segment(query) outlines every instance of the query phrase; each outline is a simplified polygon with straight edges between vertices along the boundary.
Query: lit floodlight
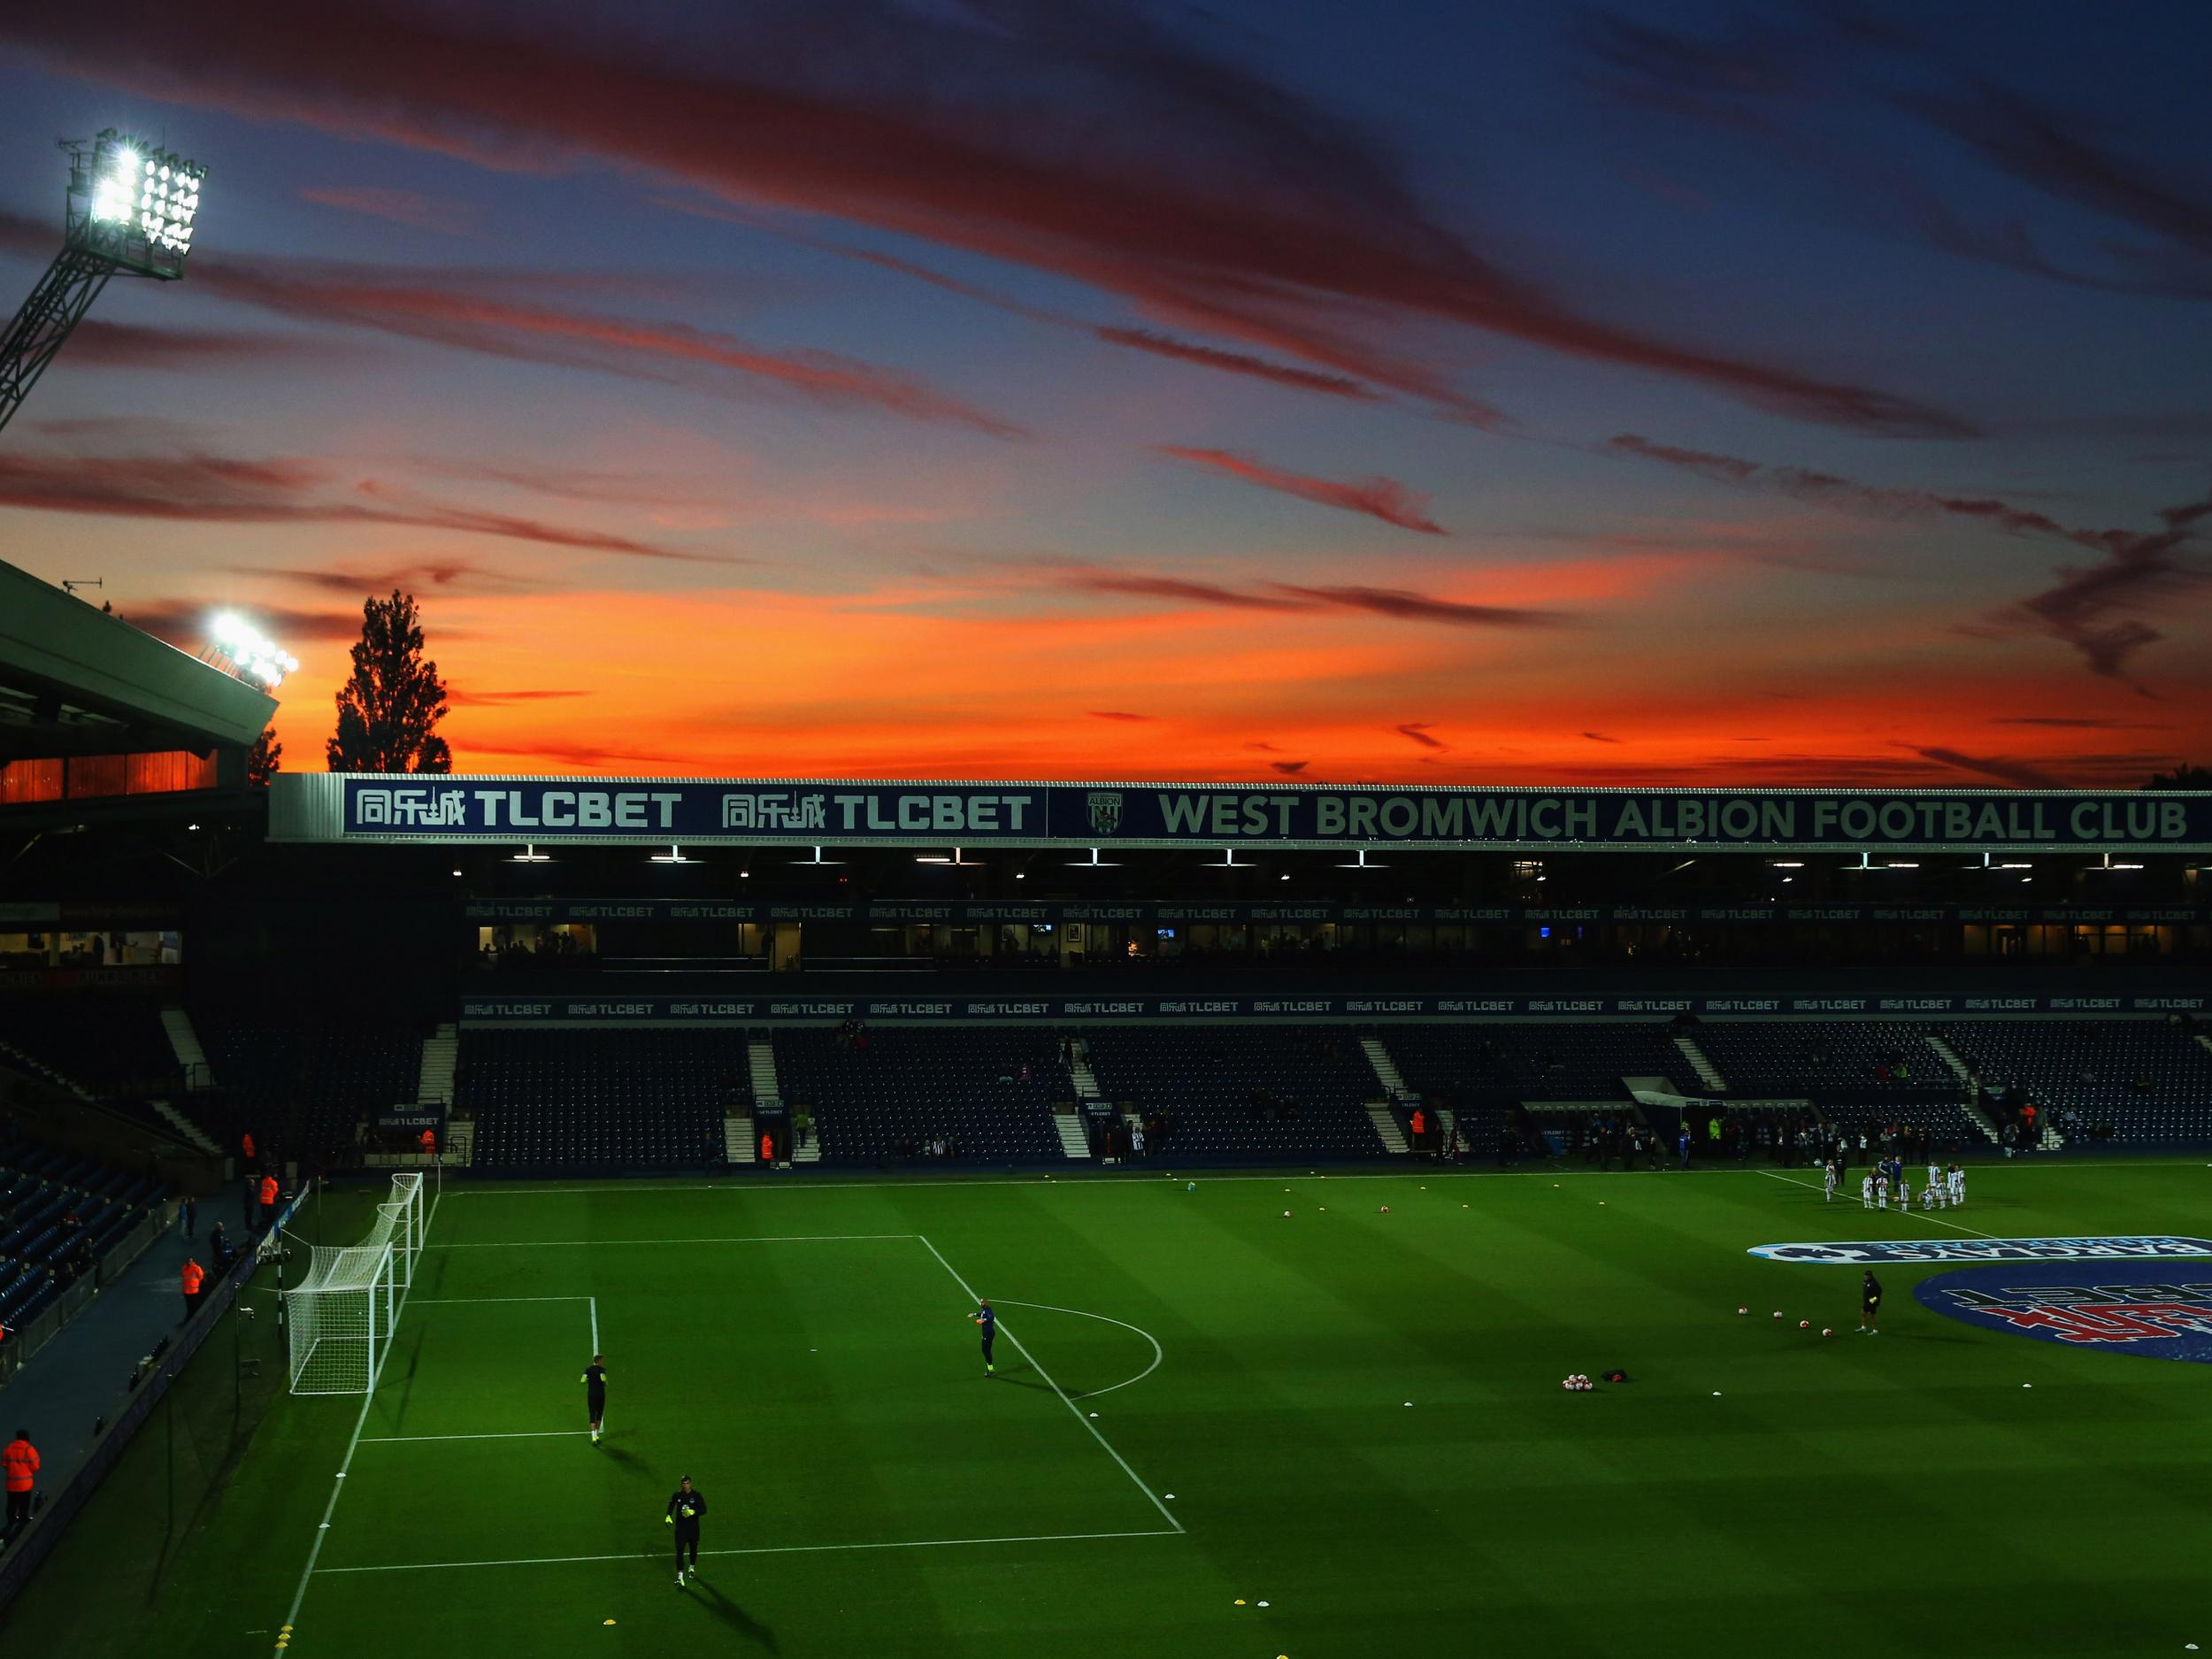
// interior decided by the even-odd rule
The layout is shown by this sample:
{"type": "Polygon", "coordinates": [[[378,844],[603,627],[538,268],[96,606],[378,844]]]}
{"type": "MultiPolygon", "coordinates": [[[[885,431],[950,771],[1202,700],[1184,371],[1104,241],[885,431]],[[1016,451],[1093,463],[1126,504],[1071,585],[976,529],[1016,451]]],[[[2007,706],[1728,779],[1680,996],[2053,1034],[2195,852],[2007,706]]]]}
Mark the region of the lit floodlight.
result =
{"type": "Polygon", "coordinates": [[[107,129],[92,142],[88,158],[81,149],[72,151],[77,164],[72,180],[71,245],[113,262],[117,268],[140,274],[172,279],[181,275],[184,258],[189,253],[205,170],[194,161],[107,129]],[[81,197],[85,204],[81,214],[75,204],[81,197]]]}
{"type": "Polygon", "coordinates": [[[90,140],[62,140],[70,159],[62,249],[12,321],[0,333],[0,429],[5,426],[110,279],[121,273],[171,280],[180,278],[192,245],[206,170],[188,157],[110,128],[90,140]]]}

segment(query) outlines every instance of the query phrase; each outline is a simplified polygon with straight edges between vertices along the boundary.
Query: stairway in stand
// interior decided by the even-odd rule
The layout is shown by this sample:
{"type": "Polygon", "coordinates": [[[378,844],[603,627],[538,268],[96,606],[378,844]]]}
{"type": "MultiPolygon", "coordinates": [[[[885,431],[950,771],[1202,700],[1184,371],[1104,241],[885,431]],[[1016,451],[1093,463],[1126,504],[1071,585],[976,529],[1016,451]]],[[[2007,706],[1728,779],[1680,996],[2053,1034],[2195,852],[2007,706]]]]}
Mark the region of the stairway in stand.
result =
{"type": "Polygon", "coordinates": [[[1726,1093],[1728,1086],[1725,1079],[1694,1038],[1686,1034],[1679,1034],[1673,1038],[1674,1045],[1688,1062],[1708,1092],[1715,1094],[1726,1093]]]}
{"type": "Polygon", "coordinates": [[[726,1161],[732,1165],[752,1164],[757,1162],[757,1140],[753,1128],[754,1120],[749,1114],[733,1111],[726,1115],[726,1161]]]}
{"type": "Polygon", "coordinates": [[[1366,1111],[1386,1152],[1394,1156],[1409,1156],[1411,1148],[1404,1129],[1400,1124],[1391,1105],[1381,1102],[1369,1102],[1366,1106],[1366,1111]]]}
{"type": "Polygon", "coordinates": [[[1071,1104],[1063,1104],[1054,1107],[1054,1124],[1064,1155],[1069,1158],[1087,1161],[1092,1156],[1087,1131],[1080,1107],[1071,1104]]]}

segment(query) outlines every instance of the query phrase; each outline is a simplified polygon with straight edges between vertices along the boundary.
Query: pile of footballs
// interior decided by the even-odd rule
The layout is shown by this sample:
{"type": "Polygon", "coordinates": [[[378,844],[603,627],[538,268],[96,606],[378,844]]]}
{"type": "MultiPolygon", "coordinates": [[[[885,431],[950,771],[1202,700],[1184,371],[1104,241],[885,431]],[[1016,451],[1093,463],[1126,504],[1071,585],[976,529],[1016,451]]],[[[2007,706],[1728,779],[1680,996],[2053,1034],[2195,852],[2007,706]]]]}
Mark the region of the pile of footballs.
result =
{"type": "Polygon", "coordinates": [[[1563,1388],[1568,1391],[1588,1391],[1593,1389],[1594,1386],[1588,1375],[1578,1373],[1570,1376],[1563,1380],[1563,1388]]]}

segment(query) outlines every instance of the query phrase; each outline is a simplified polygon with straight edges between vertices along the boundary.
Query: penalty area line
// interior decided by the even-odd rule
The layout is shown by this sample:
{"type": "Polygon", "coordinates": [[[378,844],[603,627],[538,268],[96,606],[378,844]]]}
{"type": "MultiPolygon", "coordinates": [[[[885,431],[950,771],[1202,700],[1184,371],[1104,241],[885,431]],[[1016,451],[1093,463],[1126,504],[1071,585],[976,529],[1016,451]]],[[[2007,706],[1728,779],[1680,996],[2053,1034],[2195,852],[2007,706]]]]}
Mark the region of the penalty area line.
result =
{"type": "MultiPolygon", "coordinates": [[[[902,1540],[880,1542],[747,1547],[701,1550],[702,1556],[727,1557],[793,1554],[894,1550],[1181,1536],[1182,1528],[902,1540]]],[[[607,1554],[344,1566],[317,1569],[318,1576],[441,1571],[498,1567],[658,1560],[661,1552],[626,1552],[607,1554]]]]}

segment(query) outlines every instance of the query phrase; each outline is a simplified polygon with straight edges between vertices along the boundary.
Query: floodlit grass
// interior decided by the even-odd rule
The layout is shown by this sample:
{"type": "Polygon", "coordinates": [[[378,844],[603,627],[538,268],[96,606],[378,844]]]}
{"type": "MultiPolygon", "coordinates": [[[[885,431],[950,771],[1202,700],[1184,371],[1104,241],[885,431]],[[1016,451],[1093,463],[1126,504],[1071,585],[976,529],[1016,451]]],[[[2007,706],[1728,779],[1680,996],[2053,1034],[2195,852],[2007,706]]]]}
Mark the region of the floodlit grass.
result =
{"type": "Polygon", "coordinates": [[[1751,1259],[1755,1243],[1845,1238],[2212,1231],[2212,1171],[2183,1163],[1977,1167],[1964,1211],[1878,1217],[1757,1170],[1655,1175],[1425,1173],[1002,1182],[449,1188],[375,1400],[242,1399],[219,1340],[180,1389],[177,1416],[239,1457],[197,1455],[180,1474],[175,1435],[148,1434],[17,1609],[11,1645],[76,1655],[265,1654],[277,1641],[358,1420],[357,1443],[288,1649],[299,1659],[711,1650],[802,1655],[2155,1655],[2207,1640],[2199,1540],[2212,1455],[2198,1370],[1975,1331],[1915,1304],[1916,1270],[1889,1269],[1884,1334],[1856,1337],[1856,1271],[1751,1259]],[[708,1495],[703,1582],[675,1590],[663,1506],[682,1473],[708,1495]],[[594,1318],[611,1379],[607,1442],[580,1433],[594,1318]],[[982,1379],[964,1284],[1002,1304],[999,1376],[982,1379]],[[1618,1365],[1636,1381],[1568,1395],[1558,1379],[1618,1365]]]}

